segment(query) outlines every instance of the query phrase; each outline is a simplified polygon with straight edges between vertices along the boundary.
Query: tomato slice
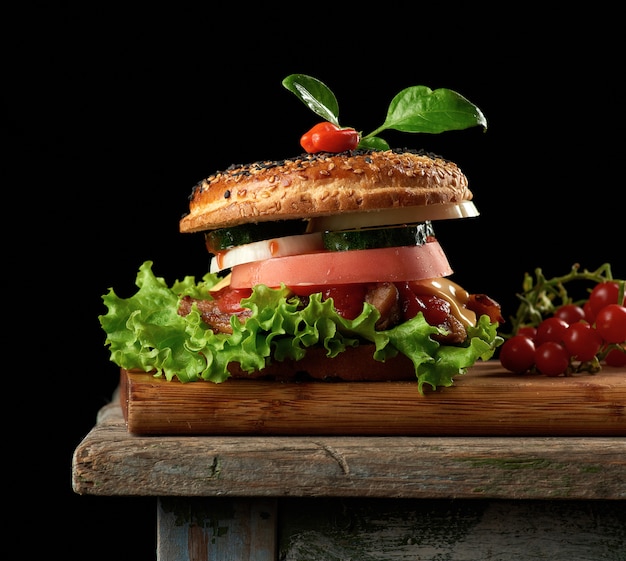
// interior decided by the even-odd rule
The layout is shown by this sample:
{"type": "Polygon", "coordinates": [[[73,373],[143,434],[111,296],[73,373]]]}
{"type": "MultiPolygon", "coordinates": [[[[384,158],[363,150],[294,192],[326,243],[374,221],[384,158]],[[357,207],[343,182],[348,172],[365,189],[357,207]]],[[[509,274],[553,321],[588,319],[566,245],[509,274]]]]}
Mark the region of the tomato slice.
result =
{"type": "Polygon", "coordinates": [[[231,284],[233,288],[248,288],[261,283],[271,287],[278,287],[283,283],[288,286],[299,286],[378,282],[393,282],[450,276],[453,272],[439,243],[435,240],[422,245],[333,252],[321,252],[274,258],[238,265],[232,269],[231,284]]]}

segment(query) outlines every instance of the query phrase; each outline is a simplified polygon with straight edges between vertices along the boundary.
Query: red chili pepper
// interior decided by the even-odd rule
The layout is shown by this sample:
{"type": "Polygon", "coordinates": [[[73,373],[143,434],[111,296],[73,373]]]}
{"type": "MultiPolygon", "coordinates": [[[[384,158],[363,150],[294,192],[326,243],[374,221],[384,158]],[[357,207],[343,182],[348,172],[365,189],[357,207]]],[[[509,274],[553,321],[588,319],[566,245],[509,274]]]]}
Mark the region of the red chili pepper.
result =
{"type": "Polygon", "coordinates": [[[360,139],[359,134],[354,128],[342,128],[332,123],[326,121],[317,124],[301,137],[300,143],[307,153],[314,153],[324,151],[336,153],[356,149],[360,139]]]}

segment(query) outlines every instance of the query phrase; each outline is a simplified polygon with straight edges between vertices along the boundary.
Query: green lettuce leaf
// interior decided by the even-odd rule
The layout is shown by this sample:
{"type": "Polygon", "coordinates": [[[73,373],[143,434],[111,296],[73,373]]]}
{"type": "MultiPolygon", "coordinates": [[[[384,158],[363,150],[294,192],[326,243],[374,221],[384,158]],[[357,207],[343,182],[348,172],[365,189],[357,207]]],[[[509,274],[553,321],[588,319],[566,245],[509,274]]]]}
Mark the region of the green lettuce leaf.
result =
{"type": "Polygon", "coordinates": [[[250,297],[242,301],[242,306],[251,310],[251,317],[243,324],[233,317],[231,321],[233,334],[214,333],[202,320],[196,307],[184,318],[177,313],[181,298],[188,295],[194,298],[211,299],[209,289],[219,281],[216,275],[207,273],[198,284],[193,277],[186,277],[169,287],[164,279],[154,275],[151,261],[147,261],[140,267],[136,280],[138,291],[129,298],[119,298],[111,288],[102,298],[108,312],[98,317],[106,336],[105,345],[109,348],[111,361],[123,368],[152,372],[169,380],[176,378],[183,383],[204,380],[219,383],[230,377],[228,365],[236,361],[246,373],[261,370],[274,361],[301,360],[309,348],[322,345],[330,359],[349,348],[365,342],[373,343],[373,358],[382,362],[403,353],[413,361],[419,390],[423,394],[425,383],[434,388],[452,385],[454,376],[462,374],[478,360],[489,360],[503,340],[497,334],[498,323],[490,323],[488,316],[482,316],[476,326],[468,329],[468,342],[463,346],[442,345],[430,337],[439,332],[438,328],[428,325],[421,313],[411,320],[389,330],[375,331],[375,324],[380,314],[372,305],[365,304],[362,313],[352,321],[337,315],[331,299],[322,301],[321,294],[312,294],[306,308],[298,309],[298,301],[287,288],[273,289],[263,285],[255,287],[250,297]]]}

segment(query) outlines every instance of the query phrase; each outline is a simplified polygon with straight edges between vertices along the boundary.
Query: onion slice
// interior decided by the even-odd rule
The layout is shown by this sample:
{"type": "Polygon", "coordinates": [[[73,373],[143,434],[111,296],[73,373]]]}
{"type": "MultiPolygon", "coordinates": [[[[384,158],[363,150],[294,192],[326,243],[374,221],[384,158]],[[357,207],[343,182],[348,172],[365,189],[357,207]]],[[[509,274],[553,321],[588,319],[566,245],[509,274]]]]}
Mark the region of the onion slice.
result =
{"type": "Polygon", "coordinates": [[[210,267],[210,273],[217,273],[221,270],[234,267],[240,264],[273,258],[312,252],[324,249],[322,234],[318,232],[306,234],[289,236],[253,242],[218,252],[211,260],[210,267]]]}

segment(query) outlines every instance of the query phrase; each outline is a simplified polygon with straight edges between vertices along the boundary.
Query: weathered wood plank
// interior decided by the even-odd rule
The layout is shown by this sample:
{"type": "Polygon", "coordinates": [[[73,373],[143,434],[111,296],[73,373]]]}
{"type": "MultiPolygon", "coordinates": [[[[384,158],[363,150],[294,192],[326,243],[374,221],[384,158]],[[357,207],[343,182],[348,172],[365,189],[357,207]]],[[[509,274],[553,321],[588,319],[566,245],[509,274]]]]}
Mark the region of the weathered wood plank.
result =
{"type": "Polygon", "coordinates": [[[119,404],[110,404],[101,410],[98,423],[76,448],[73,459],[72,482],[75,493],[96,495],[194,496],[349,497],[568,499],[626,499],[626,439],[619,437],[384,437],[302,436],[298,437],[240,436],[139,436],[128,434],[119,404]]]}
{"type": "Polygon", "coordinates": [[[159,498],[157,510],[157,558],[161,561],[207,561],[211,559],[218,559],[244,561],[277,561],[277,501],[270,499],[186,498],[159,498]]]}
{"type": "Polygon", "coordinates": [[[450,501],[327,499],[300,499],[296,501],[280,501],[281,519],[279,547],[281,561],[343,561],[347,559],[391,561],[426,559],[453,559],[457,561],[473,561],[481,559],[528,561],[547,559],[555,561],[581,561],[602,560],[623,561],[626,557],[626,509],[621,502],[558,501],[450,501]]]}
{"type": "Polygon", "coordinates": [[[535,375],[517,376],[505,371],[497,360],[478,364],[456,379],[454,386],[419,395],[415,381],[373,382],[281,382],[232,379],[220,384],[199,382],[186,384],[155,378],[151,374],[121,372],[122,404],[129,431],[136,434],[253,435],[434,435],[597,436],[626,436],[626,369],[606,368],[595,375],[581,374],[566,378],[535,375]]]}

